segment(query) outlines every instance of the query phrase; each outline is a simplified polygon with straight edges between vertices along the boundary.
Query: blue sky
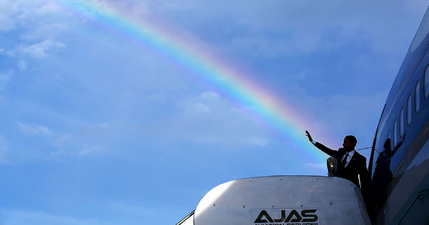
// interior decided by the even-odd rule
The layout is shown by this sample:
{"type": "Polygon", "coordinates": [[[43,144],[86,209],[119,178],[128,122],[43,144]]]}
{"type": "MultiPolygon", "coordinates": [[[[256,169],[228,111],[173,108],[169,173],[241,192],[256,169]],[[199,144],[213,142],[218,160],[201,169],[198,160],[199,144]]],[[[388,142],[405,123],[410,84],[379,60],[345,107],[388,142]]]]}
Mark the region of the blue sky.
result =
{"type": "MultiPolygon", "coordinates": [[[[301,127],[302,139],[285,135],[262,116],[250,115],[247,110],[252,105],[245,105],[221,88],[210,83],[163,51],[125,33],[119,27],[103,22],[99,14],[83,7],[77,10],[66,4],[74,1],[36,0],[0,0],[0,181],[0,225],[40,224],[47,225],[104,224],[174,224],[194,209],[204,194],[217,185],[228,181],[247,177],[277,175],[326,175],[325,157],[305,141],[305,129],[309,130],[315,139],[333,148],[341,147],[343,136],[353,133],[358,139],[358,148],[369,147],[388,92],[427,7],[427,2],[422,0],[376,1],[293,0],[233,1],[124,0],[119,3],[111,0],[87,0],[92,4],[125,13],[137,23],[146,21],[173,35],[167,42],[179,39],[189,41],[185,48],[201,48],[212,58],[217,59],[258,85],[302,117],[310,127],[301,127]]],[[[362,152],[369,160],[369,150],[362,152]]]]}

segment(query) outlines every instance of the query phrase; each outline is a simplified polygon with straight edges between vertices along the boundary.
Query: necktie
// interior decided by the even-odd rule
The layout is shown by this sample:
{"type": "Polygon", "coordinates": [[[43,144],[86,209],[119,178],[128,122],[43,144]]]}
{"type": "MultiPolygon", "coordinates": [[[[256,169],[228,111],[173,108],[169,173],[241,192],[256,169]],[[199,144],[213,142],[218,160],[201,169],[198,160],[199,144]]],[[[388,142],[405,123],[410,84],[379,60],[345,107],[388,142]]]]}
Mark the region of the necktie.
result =
{"type": "Polygon", "coordinates": [[[345,157],[343,158],[342,162],[344,169],[346,167],[347,159],[349,155],[349,153],[346,153],[345,157]]]}

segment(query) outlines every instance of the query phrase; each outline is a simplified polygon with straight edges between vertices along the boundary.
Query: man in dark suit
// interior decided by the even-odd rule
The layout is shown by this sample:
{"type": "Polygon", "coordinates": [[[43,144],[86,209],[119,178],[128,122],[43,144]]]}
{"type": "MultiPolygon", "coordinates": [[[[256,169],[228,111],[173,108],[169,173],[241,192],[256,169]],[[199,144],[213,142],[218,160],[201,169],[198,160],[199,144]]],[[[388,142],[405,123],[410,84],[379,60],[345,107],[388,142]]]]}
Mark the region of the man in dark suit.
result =
{"type": "Polygon", "coordinates": [[[318,142],[314,141],[309,132],[306,131],[307,136],[310,142],[311,142],[319,149],[337,160],[337,168],[334,176],[344,178],[349,180],[356,184],[356,186],[360,187],[364,197],[366,197],[369,189],[370,181],[369,175],[366,164],[366,158],[360,154],[354,149],[357,143],[357,139],[351,135],[344,137],[343,148],[341,148],[337,151],[329,148],[318,142]]]}

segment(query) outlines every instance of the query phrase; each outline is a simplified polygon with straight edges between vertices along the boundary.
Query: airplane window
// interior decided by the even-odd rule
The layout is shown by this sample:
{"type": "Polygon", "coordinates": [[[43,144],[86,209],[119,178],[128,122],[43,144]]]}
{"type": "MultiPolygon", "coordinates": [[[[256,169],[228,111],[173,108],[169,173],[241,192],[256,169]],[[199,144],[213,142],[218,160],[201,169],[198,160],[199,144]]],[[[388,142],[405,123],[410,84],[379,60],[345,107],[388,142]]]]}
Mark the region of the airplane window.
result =
{"type": "Polygon", "coordinates": [[[411,114],[412,112],[411,107],[412,109],[411,102],[411,93],[408,97],[407,104],[407,124],[408,126],[411,122],[411,118],[412,114],[411,114]]]}
{"type": "Polygon", "coordinates": [[[429,68],[428,70],[429,66],[429,65],[428,65],[425,70],[424,80],[424,84],[425,98],[427,98],[429,94],[429,68]]]}
{"type": "Polygon", "coordinates": [[[417,81],[417,83],[415,89],[415,110],[417,113],[420,107],[420,81],[417,81]]]}
{"type": "Polygon", "coordinates": [[[399,123],[399,128],[400,136],[401,138],[404,134],[404,107],[402,107],[400,112],[399,123]]]}
{"type": "Polygon", "coordinates": [[[398,137],[397,139],[398,133],[398,124],[397,120],[394,121],[393,136],[393,143],[394,145],[392,146],[396,146],[398,141],[398,137]]]}

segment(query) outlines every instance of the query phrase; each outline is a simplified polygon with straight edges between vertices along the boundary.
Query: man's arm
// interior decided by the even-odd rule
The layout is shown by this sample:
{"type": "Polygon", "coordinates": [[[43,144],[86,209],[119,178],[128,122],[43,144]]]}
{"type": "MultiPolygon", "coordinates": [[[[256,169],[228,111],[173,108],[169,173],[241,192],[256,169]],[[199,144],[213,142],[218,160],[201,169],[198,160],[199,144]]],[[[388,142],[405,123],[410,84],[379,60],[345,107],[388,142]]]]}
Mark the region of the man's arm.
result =
{"type": "Polygon", "coordinates": [[[315,147],[316,147],[325,153],[332,157],[337,158],[335,159],[340,160],[336,157],[338,157],[338,151],[331,149],[318,142],[316,142],[315,147]]]}
{"type": "Polygon", "coordinates": [[[315,146],[316,147],[325,153],[332,157],[337,158],[338,156],[338,152],[329,148],[318,142],[315,142],[312,137],[308,131],[306,131],[306,136],[308,137],[309,141],[313,143],[315,146]]]}

